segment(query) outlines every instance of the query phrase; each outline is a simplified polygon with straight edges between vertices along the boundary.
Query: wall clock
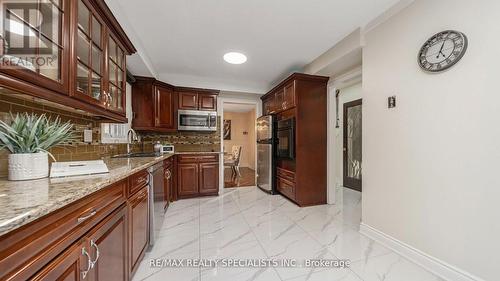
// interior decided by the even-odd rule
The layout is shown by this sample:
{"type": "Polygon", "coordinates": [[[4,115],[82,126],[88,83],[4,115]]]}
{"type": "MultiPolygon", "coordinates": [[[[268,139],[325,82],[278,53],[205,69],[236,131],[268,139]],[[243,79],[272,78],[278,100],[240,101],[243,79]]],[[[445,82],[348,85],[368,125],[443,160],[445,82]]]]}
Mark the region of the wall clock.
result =
{"type": "Polygon", "coordinates": [[[449,68],[458,62],[462,58],[466,51],[468,43],[467,38],[462,32],[451,30],[446,30],[436,34],[424,43],[418,55],[418,61],[421,68],[426,71],[435,73],[443,71],[449,68]]]}

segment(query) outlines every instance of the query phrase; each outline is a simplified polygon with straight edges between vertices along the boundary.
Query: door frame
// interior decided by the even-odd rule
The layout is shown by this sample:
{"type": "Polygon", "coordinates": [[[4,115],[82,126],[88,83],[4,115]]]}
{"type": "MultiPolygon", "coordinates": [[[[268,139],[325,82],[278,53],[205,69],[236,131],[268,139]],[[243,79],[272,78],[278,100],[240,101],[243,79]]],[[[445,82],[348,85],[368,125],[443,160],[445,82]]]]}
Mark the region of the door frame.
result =
{"type": "MultiPolygon", "coordinates": [[[[247,104],[251,105],[255,107],[255,118],[262,116],[262,102],[258,96],[254,99],[238,98],[236,97],[219,95],[217,99],[217,109],[221,124],[219,125],[222,127],[223,120],[224,116],[224,111],[223,107],[224,103],[232,103],[247,104]]],[[[222,153],[220,158],[219,156],[219,195],[222,195],[224,191],[224,158],[222,153]]],[[[220,129],[220,151],[223,152],[223,148],[224,144],[222,128],[220,129]]],[[[255,141],[255,152],[254,159],[257,160],[257,144],[255,141]]],[[[257,171],[257,161],[255,161],[254,171],[257,171]]],[[[257,177],[255,172],[255,184],[257,181],[257,177]]],[[[254,128],[255,132],[256,134],[256,128],[254,128]]]]}
{"type": "Polygon", "coordinates": [[[357,191],[362,192],[362,174],[360,180],[352,179],[347,177],[348,170],[347,167],[347,114],[348,108],[356,106],[362,106],[362,98],[353,101],[344,103],[343,106],[343,154],[343,186],[357,191]]]}

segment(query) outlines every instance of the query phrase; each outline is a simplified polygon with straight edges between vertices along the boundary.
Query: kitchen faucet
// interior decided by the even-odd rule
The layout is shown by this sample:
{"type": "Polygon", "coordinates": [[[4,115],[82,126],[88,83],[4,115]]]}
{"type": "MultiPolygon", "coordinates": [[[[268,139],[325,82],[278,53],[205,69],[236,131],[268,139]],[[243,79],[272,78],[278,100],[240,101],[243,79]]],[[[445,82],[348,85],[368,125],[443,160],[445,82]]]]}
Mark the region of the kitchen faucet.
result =
{"type": "Polygon", "coordinates": [[[132,143],[139,140],[137,133],[131,128],[130,128],[127,133],[127,154],[130,154],[131,152],[131,143],[132,143]]]}

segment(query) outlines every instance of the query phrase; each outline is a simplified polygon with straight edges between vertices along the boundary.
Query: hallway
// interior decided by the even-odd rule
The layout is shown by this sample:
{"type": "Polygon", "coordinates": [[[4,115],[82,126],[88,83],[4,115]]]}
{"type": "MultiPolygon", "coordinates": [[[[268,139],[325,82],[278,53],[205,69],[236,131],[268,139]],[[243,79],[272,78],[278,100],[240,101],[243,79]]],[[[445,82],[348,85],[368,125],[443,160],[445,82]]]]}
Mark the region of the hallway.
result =
{"type": "Polygon", "coordinates": [[[229,280],[260,280],[264,281],[281,280],[319,280],[370,281],[374,280],[397,281],[436,281],[441,279],[375,242],[359,234],[358,230],[361,217],[361,193],[344,188],[342,206],[326,205],[303,208],[298,207],[279,195],[271,196],[254,187],[245,187],[234,189],[225,189],[225,193],[217,197],[184,200],[173,203],[169,209],[159,240],[151,252],[147,253],[133,280],[229,280]],[[343,269],[331,268],[301,268],[269,267],[255,268],[233,267],[173,267],[155,268],[150,267],[150,258],[175,259],[206,259],[213,260],[225,258],[238,259],[296,259],[299,265],[304,259],[349,259],[352,267],[343,269]]]}

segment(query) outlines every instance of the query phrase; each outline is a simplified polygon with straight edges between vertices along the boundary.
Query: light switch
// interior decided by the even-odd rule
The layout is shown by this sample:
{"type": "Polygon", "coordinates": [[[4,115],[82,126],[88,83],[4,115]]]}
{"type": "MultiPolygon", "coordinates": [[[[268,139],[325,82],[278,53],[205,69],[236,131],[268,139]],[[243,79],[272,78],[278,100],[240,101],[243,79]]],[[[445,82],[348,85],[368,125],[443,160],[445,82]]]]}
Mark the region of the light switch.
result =
{"type": "Polygon", "coordinates": [[[89,143],[93,142],[92,141],[92,130],[87,130],[87,129],[83,131],[84,138],[84,142],[89,143]]]}
{"type": "Polygon", "coordinates": [[[390,96],[392,97],[388,97],[388,108],[395,108],[396,106],[396,96],[390,96]]]}

